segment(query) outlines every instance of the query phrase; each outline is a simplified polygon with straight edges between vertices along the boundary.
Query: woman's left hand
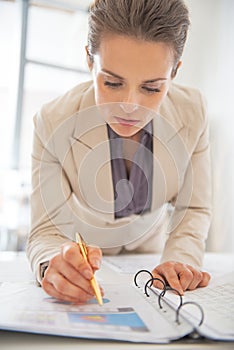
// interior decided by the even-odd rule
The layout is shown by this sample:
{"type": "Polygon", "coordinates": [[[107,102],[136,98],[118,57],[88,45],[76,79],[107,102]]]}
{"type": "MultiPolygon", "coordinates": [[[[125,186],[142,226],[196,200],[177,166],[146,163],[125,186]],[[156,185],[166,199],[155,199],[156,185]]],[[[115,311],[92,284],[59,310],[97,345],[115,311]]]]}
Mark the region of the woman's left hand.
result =
{"type": "MultiPolygon", "coordinates": [[[[178,262],[172,261],[167,261],[155,267],[152,273],[154,277],[162,280],[168,285],[172,288],[177,290],[182,296],[186,290],[193,290],[199,287],[204,287],[208,285],[210,279],[210,275],[206,272],[202,272],[189,265],[178,262]]],[[[154,286],[161,289],[163,285],[159,281],[155,281],[154,286]]]]}

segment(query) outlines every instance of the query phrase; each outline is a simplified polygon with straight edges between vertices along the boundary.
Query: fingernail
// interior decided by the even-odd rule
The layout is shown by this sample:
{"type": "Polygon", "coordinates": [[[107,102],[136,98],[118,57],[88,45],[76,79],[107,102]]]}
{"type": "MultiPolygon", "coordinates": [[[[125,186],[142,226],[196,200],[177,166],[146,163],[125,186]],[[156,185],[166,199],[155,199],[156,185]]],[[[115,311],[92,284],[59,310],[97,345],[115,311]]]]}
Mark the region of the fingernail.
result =
{"type": "Polygon", "coordinates": [[[100,265],[100,260],[93,260],[92,263],[93,267],[99,269],[101,264],[100,265]]]}
{"type": "Polygon", "coordinates": [[[87,269],[83,271],[83,274],[86,279],[91,279],[93,277],[93,273],[88,269],[87,269]]]}

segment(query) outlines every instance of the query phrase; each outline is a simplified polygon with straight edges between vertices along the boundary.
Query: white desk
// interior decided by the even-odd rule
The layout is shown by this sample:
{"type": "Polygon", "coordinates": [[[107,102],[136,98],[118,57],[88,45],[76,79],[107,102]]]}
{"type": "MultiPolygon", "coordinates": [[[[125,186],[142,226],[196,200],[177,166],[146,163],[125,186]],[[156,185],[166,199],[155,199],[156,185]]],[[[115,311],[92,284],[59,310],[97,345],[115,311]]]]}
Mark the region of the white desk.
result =
{"type": "MultiPolygon", "coordinates": [[[[109,341],[98,341],[73,338],[42,335],[21,333],[6,331],[0,331],[0,350],[32,350],[44,349],[48,350],[87,349],[104,350],[127,349],[131,350],[134,349],[138,350],[159,349],[189,350],[200,349],[233,349],[233,343],[219,342],[214,342],[206,340],[199,343],[194,343],[190,340],[182,340],[168,344],[163,345],[157,344],[139,344],[123,342],[109,341]]],[[[4,252],[0,252],[0,281],[23,281],[35,279],[30,271],[28,263],[24,253],[4,252]]],[[[205,268],[209,270],[215,265],[215,269],[217,273],[221,273],[226,267],[229,271],[233,270],[233,255],[211,254],[207,254],[205,261],[205,268]]]]}

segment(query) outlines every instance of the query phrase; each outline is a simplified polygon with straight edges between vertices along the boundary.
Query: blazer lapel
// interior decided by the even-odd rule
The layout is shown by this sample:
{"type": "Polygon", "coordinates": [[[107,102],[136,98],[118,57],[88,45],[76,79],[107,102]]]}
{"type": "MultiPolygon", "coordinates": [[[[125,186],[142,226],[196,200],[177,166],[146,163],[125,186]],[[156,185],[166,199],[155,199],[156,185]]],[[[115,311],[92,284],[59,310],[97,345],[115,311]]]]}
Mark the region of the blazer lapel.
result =
{"type": "Polygon", "coordinates": [[[91,211],[93,210],[95,214],[101,216],[107,221],[114,222],[114,196],[112,179],[109,142],[106,124],[100,115],[97,106],[94,105],[93,92],[91,89],[85,96],[80,107],[80,110],[77,114],[74,132],[70,139],[72,155],[76,166],[77,174],[77,178],[80,194],[91,211]]]}
{"type": "Polygon", "coordinates": [[[182,180],[181,175],[178,171],[184,166],[183,164],[185,149],[183,141],[180,134],[184,128],[184,125],[178,115],[178,112],[167,96],[160,110],[160,113],[156,115],[153,121],[153,168],[152,201],[152,210],[158,209],[175,195],[179,189],[182,180]]]}

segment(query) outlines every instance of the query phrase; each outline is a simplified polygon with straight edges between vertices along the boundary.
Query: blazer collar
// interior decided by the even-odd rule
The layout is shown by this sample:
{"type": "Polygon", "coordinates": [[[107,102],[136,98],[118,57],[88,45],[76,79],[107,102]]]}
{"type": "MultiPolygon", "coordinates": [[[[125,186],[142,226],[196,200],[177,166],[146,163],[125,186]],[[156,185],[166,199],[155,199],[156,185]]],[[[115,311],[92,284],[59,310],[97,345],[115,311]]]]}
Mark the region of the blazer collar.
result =
{"type": "Polygon", "coordinates": [[[154,119],[154,134],[157,138],[158,137],[165,141],[164,142],[168,142],[184,127],[183,123],[181,119],[181,115],[178,106],[173,103],[171,94],[169,89],[169,91],[162,104],[160,108],[159,113],[154,119]]]}
{"type": "Polygon", "coordinates": [[[108,136],[106,124],[100,114],[97,106],[95,102],[93,85],[90,85],[89,89],[85,93],[81,101],[80,107],[78,113],[77,111],[77,115],[73,137],[74,139],[78,140],[88,147],[92,149],[97,145],[104,142],[108,140],[108,136]]]}

